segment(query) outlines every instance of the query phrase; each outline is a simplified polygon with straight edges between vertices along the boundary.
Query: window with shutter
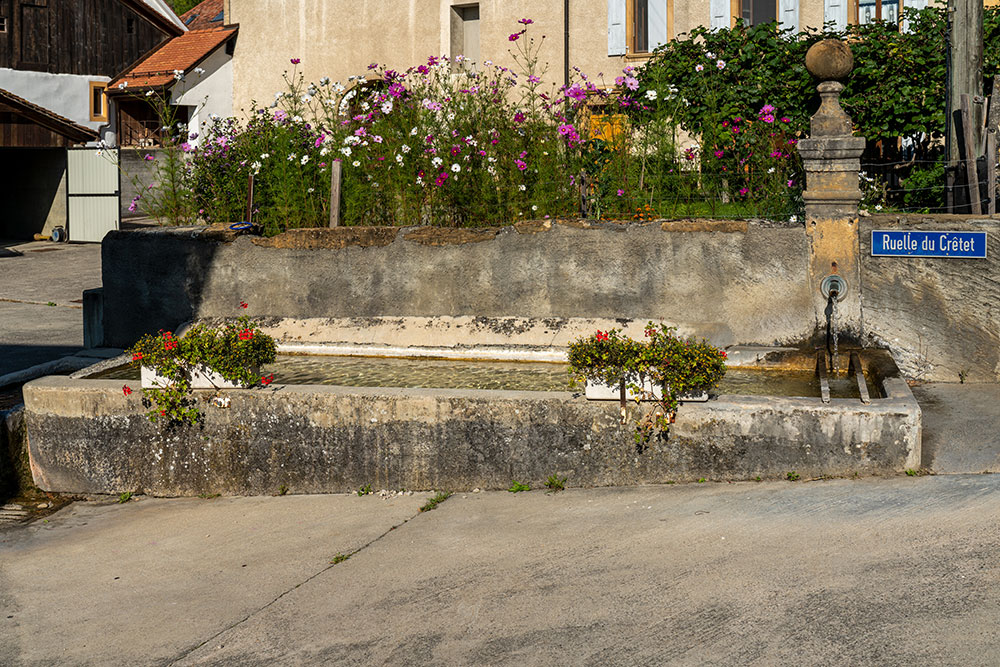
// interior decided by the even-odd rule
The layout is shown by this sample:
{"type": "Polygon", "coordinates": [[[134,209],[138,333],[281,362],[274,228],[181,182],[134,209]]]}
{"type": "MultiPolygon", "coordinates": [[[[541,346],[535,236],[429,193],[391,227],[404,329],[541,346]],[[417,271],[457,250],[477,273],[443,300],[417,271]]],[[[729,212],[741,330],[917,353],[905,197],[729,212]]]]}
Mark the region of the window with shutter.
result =
{"type": "Polygon", "coordinates": [[[626,54],[626,0],[608,0],[608,56],[621,56],[626,54]]]}
{"type": "Polygon", "coordinates": [[[848,15],[847,0],[825,0],[824,13],[824,23],[831,26],[836,30],[845,30],[848,24],[848,15]]]}

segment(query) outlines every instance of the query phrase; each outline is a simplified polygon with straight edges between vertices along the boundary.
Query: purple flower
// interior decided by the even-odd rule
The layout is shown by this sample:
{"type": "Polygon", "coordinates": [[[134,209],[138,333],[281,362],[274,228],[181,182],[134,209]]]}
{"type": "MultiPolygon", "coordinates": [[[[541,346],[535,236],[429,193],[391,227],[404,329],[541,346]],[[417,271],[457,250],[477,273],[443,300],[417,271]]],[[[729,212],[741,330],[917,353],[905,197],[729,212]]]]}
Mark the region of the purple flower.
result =
{"type": "Polygon", "coordinates": [[[154,159],[153,155],[147,154],[144,156],[144,160],[149,161],[153,161],[154,159]]]}
{"type": "Polygon", "coordinates": [[[522,123],[525,121],[526,117],[525,113],[520,112],[516,112],[513,119],[515,123],[522,123]]]}
{"type": "Polygon", "coordinates": [[[518,23],[525,25],[529,25],[533,23],[533,20],[528,18],[523,18],[518,21],[518,23]]]}
{"type": "Polygon", "coordinates": [[[296,65],[300,63],[302,61],[298,58],[293,58],[291,59],[290,60],[291,64],[296,65]]]}
{"type": "Polygon", "coordinates": [[[622,189],[618,189],[616,194],[617,194],[618,197],[622,197],[624,194],[624,190],[622,189]]]}
{"type": "Polygon", "coordinates": [[[739,194],[741,196],[745,196],[748,194],[749,190],[745,187],[741,188],[740,187],[739,194]]]}
{"type": "Polygon", "coordinates": [[[724,151],[722,150],[717,150],[713,152],[716,158],[720,159],[724,156],[724,151]]]}
{"type": "Polygon", "coordinates": [[[520,37],[521,33],[519,32],[517,33],[513,33],[509,35],[508,39],[512,42],[517,41],[520,37]]]}
{"type": "Polygon", "coordinates": [[[586,99],[587,95],[586,91],[577,84],[575,84],[565,91],[565,95],[578,101],[582,101],[586,99]]]}
{"type": "Polygon", "coordinates": [[[791,119],[787,117],[782,117],[781,120],[782,123],[790,123],[791,119]]]}
{"type": "Polygon", "coordinates": [[[517,168],[521,171],[523,171],[527,169],[527,164],[523,161],[519,159],[515,160],[515,161],[517,168]]]}
{"type": "Polygon", "coordinates": [[[639,83],[637,79],[630,76],[625,78],[624,82],[626,87],[634,91],[638,89],[639,83]]]}

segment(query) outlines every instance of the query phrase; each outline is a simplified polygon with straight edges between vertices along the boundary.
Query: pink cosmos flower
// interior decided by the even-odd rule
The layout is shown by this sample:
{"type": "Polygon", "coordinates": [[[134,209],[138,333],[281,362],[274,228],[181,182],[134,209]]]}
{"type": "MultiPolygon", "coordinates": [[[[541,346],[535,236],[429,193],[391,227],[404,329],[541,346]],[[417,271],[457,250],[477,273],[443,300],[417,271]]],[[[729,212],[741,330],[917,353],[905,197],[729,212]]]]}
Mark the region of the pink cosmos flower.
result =
{"type": "Polygon", "coordinates": [[[300,63],[301,61],[301,59],[297,58],[294,58],[290,59],[291,64],[296,65],[300,63]]]}
{"type": "Polygon", "coordinates": [[[624,190],[622,189],[618,189],[616,194],[617,194],[618,197],[622,197],[624,194],[624,190]]]}
{"type": "Polygon", "coordinates": [[[523,18],[519,20],[518,19],[518,23],[525,25],[529,25],[533,23],[533,20],[528,18],[523,18]]]}
{"type": "Polygon", "coordinates": [[[516,41],[520,38],[521,34],[520,32],[516,33],[513,33],[509,35],[508,39],[512,42],[516,41]]]}
{"type": "Polygon", "coordinates": [[[325,138],[325,134],[321,134],[315,141],[314,143],[314,147],[319,147],[323,142],[325,138]]]}
{"type": "Polygon", "coordinates": [[[527,164],[523,161],[519,159],[514,161],[517,167],[520,171],[523,171],[527,169],[527,164]]]}
{"type": "Polygon", "coordinates": [[[714,152],[714,156],[719,159],[723,158],[724,152],[723,150],[717,150],[715,151],[714,152]]]}
{"type": "Polygon", "coordinates": [[[739,194],[740,196],[744,196],[748,194],[749,190],[745,187],[744,187],[739,190],[739,194]]]}

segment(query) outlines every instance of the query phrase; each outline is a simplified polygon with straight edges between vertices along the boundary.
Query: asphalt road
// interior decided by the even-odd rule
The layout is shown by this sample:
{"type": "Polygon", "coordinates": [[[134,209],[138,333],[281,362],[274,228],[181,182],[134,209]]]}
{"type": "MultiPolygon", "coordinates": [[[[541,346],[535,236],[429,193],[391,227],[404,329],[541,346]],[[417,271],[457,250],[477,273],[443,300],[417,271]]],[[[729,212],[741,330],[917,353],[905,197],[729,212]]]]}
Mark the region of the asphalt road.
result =
{"type": "Polygon", "coordinates": [[[371,496],[291,496],[271,498],[147,499],[121,504],[75,503],[47,520],[0,532],[0,665],[202,664],[217,665],[519,664],[658,665],[672,664],[987,665],[1000,664],[1000,477],[992,474],[936,477],[575,489],[556,494],[498,492],[456,495],[431,512],[417,513],[425,494],[386,500],[371,496]],[[340,553],[351,558],[330,563],[340,553]]]}

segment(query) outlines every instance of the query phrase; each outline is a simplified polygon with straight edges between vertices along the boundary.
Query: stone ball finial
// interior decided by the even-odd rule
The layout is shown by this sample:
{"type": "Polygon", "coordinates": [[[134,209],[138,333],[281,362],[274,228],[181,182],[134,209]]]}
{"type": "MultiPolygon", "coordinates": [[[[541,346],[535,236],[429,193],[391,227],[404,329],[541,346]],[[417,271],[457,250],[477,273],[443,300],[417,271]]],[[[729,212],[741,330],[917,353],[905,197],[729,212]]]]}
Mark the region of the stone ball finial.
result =
{"type": "Polygon", "coordinates": [[[814,44],[808,51],[805,58],[806,67],[811,74],[822,81],[837,80],[842,80],[850,73],[853,67],[853,56],[849,46],[843,41],[836,39],[825,39],[814,44]]]}

